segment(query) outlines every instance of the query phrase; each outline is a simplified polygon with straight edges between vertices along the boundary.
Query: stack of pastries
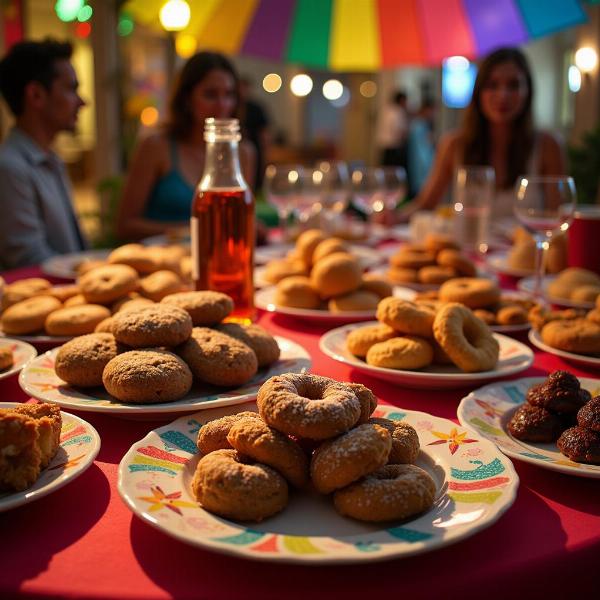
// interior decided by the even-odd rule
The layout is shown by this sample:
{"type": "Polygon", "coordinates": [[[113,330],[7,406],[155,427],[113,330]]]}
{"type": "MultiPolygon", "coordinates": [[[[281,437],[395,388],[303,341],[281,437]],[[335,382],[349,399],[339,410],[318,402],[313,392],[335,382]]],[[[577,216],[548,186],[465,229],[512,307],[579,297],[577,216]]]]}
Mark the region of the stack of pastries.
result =
{"type": "Polygon", "coordinates": [[[205,509],[221,516],[244,521],[260,521],[284,509],[288,501],[290,484],[295,489],[313,488],[320,494],[332,494],[334,506],[340,514],[370,522],[406,519],[431,508],[436,492],[436,484],[427,472],[413,464],[419,453],[419,440],[415,429],[405,422],[371,417],[378,401],[369,389],[359,383],[341,383],[325,377],[305,374],[286,374],[271,378],[260,388],[257,399],[258,413],[243,412],[211,421],[201,426],[197,443],[201,455],[192,482],[192,492],[205,509]]]}

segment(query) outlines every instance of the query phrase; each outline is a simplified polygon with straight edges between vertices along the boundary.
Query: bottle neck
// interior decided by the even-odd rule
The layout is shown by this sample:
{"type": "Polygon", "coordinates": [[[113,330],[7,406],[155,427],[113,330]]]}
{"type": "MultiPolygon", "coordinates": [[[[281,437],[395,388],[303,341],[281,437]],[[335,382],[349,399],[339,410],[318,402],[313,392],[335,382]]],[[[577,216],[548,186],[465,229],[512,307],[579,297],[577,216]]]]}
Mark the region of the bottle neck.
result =
{"type": "Polygon", "coordinates": [[[241,171],[239,156],[239,148],[237,140],[230,140],[222,141],[211,141],[206,143],[206,149],[204,170],[199,185],[199,190],[205,190],[217,188],[238,188],[247,189],[248,187],[241,171]]]}

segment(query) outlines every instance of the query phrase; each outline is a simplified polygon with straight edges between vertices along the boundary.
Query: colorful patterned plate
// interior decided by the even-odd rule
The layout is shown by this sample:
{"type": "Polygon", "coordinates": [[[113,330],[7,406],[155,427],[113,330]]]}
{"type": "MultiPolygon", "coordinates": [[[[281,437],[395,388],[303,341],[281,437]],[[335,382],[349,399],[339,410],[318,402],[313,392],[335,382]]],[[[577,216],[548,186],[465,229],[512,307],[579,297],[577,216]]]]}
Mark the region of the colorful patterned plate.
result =
{"type": "Polygon", "coordinates": [[[92,250],[76,253],[57,255],[45,260],[41,265],[41,271],[47,275],[68,279],[77,279],[77,268],[80,263],[87,260],[105,260],[110,252],[110,250],[106,249],[104,250],[92,250]]]}
{"type": "Polygon", "coordinates": [[[431,366],[417,371],[401,370],[377,367],[369,365],[363,360],[351,354],[346,347],[346,337],[353,330],[359,327],[379,324],[375,321],[365,323],[348,325],[331,330],[322,336],[319,341],[321,351],[336,360],[374,377],[408,387],[427,389],[449,389],[465,387],[491,380],[498,379],[519,373],[528,368],[533,362],[533,353],[529,347],[518,341],[500,334],[493,334],[500,345],[500,356],[495,370],[476,373],[464,373],[454,366],[431,366]]]}
{"type": "Polygon", "coordinates": [[[600,357],[588,356],[565,351],[554,348],[544,343],[539,332],[533,329],[531,329],[528,334],[529,340],[533,345],[542,350],[576,364],[596,370],[600,369],[600,357]]]}
{"type": "MultiPolygon", "coordinates": [[[[547,444],[523,442],[516,439],[508,432],[507,425],[514,412],[525,400],[526,391],[533,385],[542,382],[545,378],[524,378],[502,383],[490,384],[472,392],[460,402],[457,413],[462,426],[472,427],[480,435],[494,442],[503,453],[513,458],[533,464],[540,467],[582,477],[600,478],[600,466],[582,464],[573,462],[559,452],[555,444],[547,444]]],[[[579,378],[580,384],[594,395],[600,394],[600,379],[579,378]]]]}
{"type": "Polygon", "coordinates": [[[37,350],[29,344],[19,340],[8,338],[0,338],[0,348],[8,347],[12,350],[14,363],[12,367],[6,370],[0,371],[0,380],[8,377],[17,373],[32,359],[37,356],[37,350]]]}
{"type": "Polygon", "coordinates": [[[176,402],[139,405],[121,403],[112,397],[102,388],[74,388],[62,381],[54,372],[54,362],[58,349],[47,352],[29,363],[21,373],[19,379],[20,386],[27,394],[44,401],[53,402],[63,407],[84,411],[134,416],[165,414],[174,414],[242,403],[254,398],[260,385],[271,376],[287,372],[305,372],[311,367],[311,358],[302,346],[285,338],[275,336],[282,352],[280,359],[267,369],[262,369],[245,385],[234,390],[205,386],[194,386],[187,396],[176,402]]]}
{"type": "MultiPolygon", "coordinates": [[[[33,486],[21,492],[7,493],[0,493],[0,512],[34,501],[62,487],[83,473],[92,464],[100,449],[100,438],[95,428],[81,418],[68,413],[62,412],[62,426],[60,447],[56,455],[47,468],[43,470],[40,476],[33,486]]],[[[4,403],[0,403],[0,408],[9,408],[17,405],[17,403],[4,403]]]]}
{"type": "Polygon", "coordinates": [[[258,524],[242,524],[215,516],[203,510],[191,495],[190,484],[197,461],[195,441],[202,423],[238,411],[256,409],[250,405],[206,411],[179,419],[169,425],[156,429],[131,447],[120,463],[118,489],[123,499],[134,513],[159,530],[184,542],[207,549],[251,559],[293,563],[321,564],[367,562],[414,555],[457,542],[493,524],[514,502],[518,485],[518,478],[510,461],[500,453],[494,445],[449,421],[420,412],[406,411],[390,406],[379,406],[374,415],[408,422],[417,429],[422,449],[417,464],[428,471],[436,482],[438,490],[434,508],[410,522],[375,524],[358,522],[336,514],[331,498],[306,491],[291,491],[289,505],[280,513],[258,524]]]}

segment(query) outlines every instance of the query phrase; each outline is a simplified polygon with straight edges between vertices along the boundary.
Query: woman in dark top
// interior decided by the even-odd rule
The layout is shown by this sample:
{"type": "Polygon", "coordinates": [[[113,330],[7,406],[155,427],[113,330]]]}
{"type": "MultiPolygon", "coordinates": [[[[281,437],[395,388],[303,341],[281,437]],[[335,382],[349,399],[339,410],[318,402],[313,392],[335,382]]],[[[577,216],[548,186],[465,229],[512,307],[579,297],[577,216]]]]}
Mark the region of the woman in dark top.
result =
{"type": "MultiPolygon", "coordinates": [[[[136,239],[164,233],[169,229],[188,225],[195,187],[203,171],[205,154],[204,122],[207,117],[230,118],[236,116],[239,100],[238,77],[230,61],[220,53],[200,52],[190,58],[183,68],[176,82],[169,104],[168,120],[159,130],[141,140],[132,158],[121,198],[117,222],[117,235],[127,239],[136,239]]],[[[241,141],[240,154],[242,170],[247,181],[252,187],[254,176],[254,152],[251,144],[241,141]]]]}

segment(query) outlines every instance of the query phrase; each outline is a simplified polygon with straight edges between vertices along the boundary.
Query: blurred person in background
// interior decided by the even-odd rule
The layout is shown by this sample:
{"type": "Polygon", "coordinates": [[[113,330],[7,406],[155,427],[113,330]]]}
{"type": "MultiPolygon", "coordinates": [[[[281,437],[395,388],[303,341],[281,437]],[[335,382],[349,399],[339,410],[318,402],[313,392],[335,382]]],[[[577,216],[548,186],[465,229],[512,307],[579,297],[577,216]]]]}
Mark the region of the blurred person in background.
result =
{"type": "Polygon", "coordinates": [[[435,155],[435,147],[433,134],[436,105],[435,100],[425,97],[416,115],[411,120],[408,133],[407,146],[407,172],[410,197],[416,196],[423,186],[431,169],[435,155]]]}
{"type": "Polygon", "coordinates": [[[405,220],[418,210],[435,208],[441,201],[453,180],[456,169],[464,165],[490,165],[495,169],[496,195],[492,212],[494,217],[512,217],[515,183],[519,175],[530,174],[560,176],[565,174],[566,166],[562,145],[552,133],[534,129],[532,110],[533,86],[530,68],[523,53],[517,48],[501,48],[488,55],[482,62],[479,68],[470,103],[466,110],[461,128],[443,136],[440,141],[431,173],[416,199],[399,212],[399,220],[405,220]]]}
{"type": "MultiPolygon", "coordinates": [[[[165,233],[170,230],[189,226],[190,213],[196,186],[203,172],[205,155],[204,128],[206,118],[234,118],[237,114],[239,103],[239,80],[231,62],[223,55],[211,52],[200,52],[191,57],[183,67],[176,81],[169,103],[167,121],[158,130],[141,140],[132,157],[121,198],[117,220],[117,236],[127,239],[136,239],[165,233]]],[[[243,174],[250,187],[254,187],[255,152],[251,144],[243,140],[240,144],[240,161],[243,174]]]]}
{"type": "Polygon", "coordinates": [[[15,118],[15,124],[0,148],[0,268],[4,269],[36,264],[56,254],[82,251],[86,246],[72,204],[70,183],[62,160],[51,149],[58,132],[75,132],[79,109],[85,104],[78,92],[78,78],[71,64],[72,48],[70,43],[47,39],[43,41],[26,41],[15,44],[0,63],[0,91],[15,118]]]}
{"type": "Polygon", "coordinates": [[[252,86],[252,81],[247,77],[242,77],[240,81],[240,117],[241,127],[244,138],[253,143],[256,153],[256,167],[254,177],[254,189],[259,191],[262,187],[265,167],[265,156],[271,140],[270,129],[270,119],[264,107],[258,102],[250,97],[252,86]]]}
{"type": "Polygon", "coordinates": [[[396,91],[385,105],[381,109],[378,116],[376,126],[376,143],[380,150],[380,163],[384,166],[402,166],[406,169],[406,141],[408,129],[407,96],[405,92],[401,91],[396,91]]]}

